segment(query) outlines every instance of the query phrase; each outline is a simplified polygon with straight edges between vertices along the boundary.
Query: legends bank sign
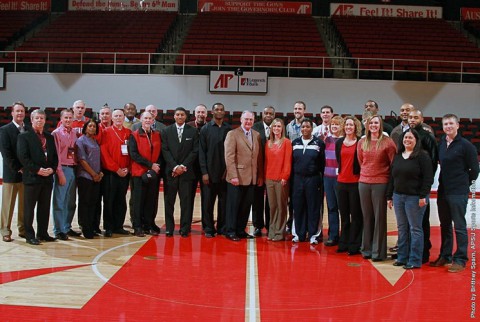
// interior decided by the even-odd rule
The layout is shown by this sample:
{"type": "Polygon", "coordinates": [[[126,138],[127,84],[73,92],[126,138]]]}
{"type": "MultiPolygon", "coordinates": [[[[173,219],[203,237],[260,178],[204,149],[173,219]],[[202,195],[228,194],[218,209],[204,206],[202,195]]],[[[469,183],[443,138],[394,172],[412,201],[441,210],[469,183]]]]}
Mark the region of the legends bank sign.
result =
{"type": "Polygon", "coordinates": [[[267,93],[268,85],[268,76],[266,72],[245,72],[241,75],[233,71],[210,71],[210,75],[209,88],[210,92],[225,92],[236,93],[240,92],[247,93],[267,93]]]}

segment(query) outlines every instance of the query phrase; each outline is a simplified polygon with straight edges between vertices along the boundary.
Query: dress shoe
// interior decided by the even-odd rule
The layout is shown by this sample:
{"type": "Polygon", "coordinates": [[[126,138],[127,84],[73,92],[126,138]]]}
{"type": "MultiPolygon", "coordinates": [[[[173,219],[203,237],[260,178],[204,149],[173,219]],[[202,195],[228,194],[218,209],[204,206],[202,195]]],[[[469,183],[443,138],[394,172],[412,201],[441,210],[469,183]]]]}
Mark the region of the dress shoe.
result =
{"type": "Polygon", "coordinates": [[[392,259],[394,260],[398,258],[398,254],[394,253],[396,254],[392,254],[391,256],[391,260],[392,259]]]}
{"type": "Polygon", "coordinates": [[[112,237],[112,231],[108,230],[107,229],[104,233],[104,237],[112,237]]]}
{"type": "Polygon", "coordinates": [[[363,259],[368,259],[366,260],[371,259],[371,256],[369,255],[363,255],[363,257],[362,255],[363,259]]]}
{"type": "Polygon", "coordinates": [[[38,239],[34,238],[30,239],[26,239],[26,242],[31,245],[40,245],[40,241],[38,239]]]}
{"type": "Polygon", "coordinates": [[[144,230],[139,229],[134,231],[134,236],[139,237],[145,237],[145,235],[143,231],[144,230]]]}
{"type": "Polygon", "coordinates": [[[389,248],[389,251],[392,252],[397,252],[398,250],[398,245],[394,245],[396,246],[389,248]]]}
{"type": "Polygon", "coordinates": [[[458,263],[454,263],[449,267],[448,272],[452,273],[456,273],[461,272],[464,270],[465,270],[465,266],[462,265],[458,263]]]}
{"type": "Polygon", "coordinates": [[[66,235],[68,234],[62,233],[58,233],[55,237],[60,240],[65,241],[69,239],[70,238],[66,235]]]}
{"type": "Polygon", "coordinates": [[[422,260],[422,264],[425,264],[429,262],[429,258],[423,258],[422,260]]]}
{"type": "Polygon", "coordinates": [[[255,237],[245,232],[242,233],[238,234],[237,236],[242,239],[252,239],[255,237]]]}
{"type": "Polygon", "coordinates": [[[67,235],[73,237],[77,237],[81,236],[81,233],[79,232],[73,231],[75,230],[70,229],[67,233],[67,235]]]}
{"type": "Polygon", "coordinates": [[[226,238],[232,241],[240,241],[240,238],[237,236],[233,234],[229,234],[231,235],[225,235],[226,238]]]}
{"type": "Polygon", "coordinates": [[[256,237],[261,237],[262,235],[262,230],[260,228],[256,228],[254,231],[253,236],[256,237]]]}
{"type": "Polygon", "coordinates": [[[153,230],[157,232],[158,233],[162,232],[161,231],[160,227],[154,224],[153,226],[152,224],[151,230],[153,230]]]}
{"type": "Polygon", "coordinates": [[[94,239],[95,234],[93,232],[91,233],[83,233],[84,238],[87,239],[94,239]]]}
{"type": "Polygon", "coordinates": [[[407,270],[413,269],[416,269],[421,268],[410,264],[407,264],[402,267],[407,270]]]}
{"type": "Polygon", "coordinates": [[[41,241],[50,242],[56,241],[56,238],[54,238],[48,235],[44,235],[46,236],[37,236],[37,239],[41,241]]]}
{"type": "Polygon", "coordinates": [[[95,233],[93,234],[99,235],[103,234],[102,233],[101,229],[97,227],[98,228],[94,228],[93,232],[95,233]]]}
{"type": "Polygon", "coordinates": [[[22,238],[26,239],[26,235],[24,234],[19,233],[18,235],[21,239],[22,238]]]}
{"type": "Polygon", "coordinates": [[[150,235],[154,236],[158,236],[159,234],[159,232],[153,229],[150,229],[148,233],[150,235]]]}
{"type": "Polygon", "coordinates": [[[212,238],[216,236],[214,235],[216,234],[207,232],[206,234],[205,232],[205,237],[208,238],[212,238]]]}
{"type": "Polygon", "coordinates": [[[173,232],[169,231],[166,231],[166,237],[173,237],[173,232]]]}
{"type": "Polygon", "coordinates": [[[361,254],[361,252],[359,251],[349,251],[347,254],[350,256],[352,256],[361,254]]]}
{"type": "Polygon", "coordinates": [[[445,266],[452,263],[451,262],[451,261],[446,260],[445,258],[440,256],[434,262],[430,262],[429,266],[430,265],[432,267],[441,267],[445,266]]]}
{"type": "Polygon", "coordinates": [[[186,238],[190,235],[188,233],[184,232],[180,232],[181,237],[184,238],[186,238]]]}
{"type": "Polygon", "coordinates": [[[407,265],[405,263],[397,261],[396,260],[393,264],[393,266],[402,266],[407,265]]]}
{"type": "Polygon", "coordinates": [[[130,232],[122,228],[118,229],[117,229],[113,231],[113,233],[123,235],[130,235],[130,232]]]}
{"type": "Polygon", "coordinates": [[[336,251],[336,253],[344,253],[349,251],[346,249],[338,248],[336,251]]]}
{"type": "Polygon", "coordinates": [[[380,258],[372,258],[372,262],[380,262],[384,260],[380,258]]]}
{"type": "Polygon", "coordinates": [[[2,239],[4,242],[12,242],[13,240],[10,235],[6,235],[8,236],[3,236],[2,239]]]}
{"type": "Polygon", "coordinates": [[[338,241],[334,240],[328,240],[325,242],[325,246],[334,246],[338,245],[338,241]]]}

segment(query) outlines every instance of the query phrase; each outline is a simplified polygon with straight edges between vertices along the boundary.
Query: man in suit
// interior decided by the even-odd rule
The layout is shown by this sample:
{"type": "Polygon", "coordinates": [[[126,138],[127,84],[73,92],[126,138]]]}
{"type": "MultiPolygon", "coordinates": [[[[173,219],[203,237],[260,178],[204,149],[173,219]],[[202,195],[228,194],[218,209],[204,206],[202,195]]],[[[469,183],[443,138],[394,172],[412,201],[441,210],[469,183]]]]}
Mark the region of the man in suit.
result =
{"type": "Polygon", "coordinates": [[[136,105],[133,103],[128,103],[124,105],[124,109],[125,119],[123,125],[126,128],[131,129],[131,127],[135,124],[140,122],[140,121],[137,117],[136,119],[137,110],[136,105]]]}
{"type": "MultiPolygon", "coordinates": [[[[153,117],[153,122],[150,128],[154,131],[161,133],[166,127],[163,123],[160,122],[156,119],[158,115],[158,108],[154,105],[151,104],[145,107],[145,112],[149,112],[153,117]]],[[[130,218],[133,225],[133,219],[134,199],[132,196],[129,201],[130,213],[130,218]]],[[[159,189],[158,190],[154,197],[155,198],[154,211],[154,219],[156,216],[158,207],[159,189]]],[[[133,132],[142,128],[142,121],[137,123],[133,124],[131,128],[132,132],[133,132]]],[[[160,233],[160,227],[154,223],[150,229],[157,233],[160,233]]],[[[159,174],[156,179],[158,187],[159,187],[162,175],[159,174]]],[[[130,185],[130,195],[133,196],[134,192],[133,182],[130,185]]],[[[161,155],[160,165],[162,169],[164,166],[163,157],[161,155]]]]}
{"type": "MultiPolygon", "coordinates": [[[[255,229],[253,235],[256,237],[262,237],[262,228],[268,229],[270,218],[270,210],[267,197],[265,195],[265,185],[255,187],[254,198],[252,210],[252,218],[255,229]]],[[[270,126],[275,117],[275,110],[273,106],[266,106],[262,113],[262,121],[257,122],[251,127],[260,134],[262,144],[261,149],[262,157],[264,158],[266,140],[268,140],[270,133],[270,126]]]]}
{"type": "Polygon", "coordinates": [[[0,223],[0,230],[3,242],[12,242],[12,238],[11,223],[16,200],[18,195],[18,215],[17,224],[19,236],[25,237],[24,220],[24,210],[23,206],[24,194],[24,187],[22,181],[22,165],[17,156],[17,138],[19,134],[25,131],[25,126],[24,121],[26,108],[23,102],[15,102],[12,107],[12,122],[0,128],[0,150],[3,160],[3,176],[2,203],[0,223]]]}
{"type": "Polygon", "coordinates": [[[196,129],[186,124],[187,112],[183,107],[177,107],[174,115],[175,123],[167,127],[162,134],[162,152],[165,162],[165,185],[164,190],[165,210],[166,232],[166,237],[172,237],[175,225],[174,218],[174,209],[177,192],[179,194],[181,211],[180,224],[180,228],[179,232],[182,237],[188,237],[191,230],[192,216],[193,218],[192,186],[195,175],[193,170],[193,166],[196,161],[198,153],[198,133],[196,129]]]}
{"type": "MultiPolygon", "coordinates": [[[[379,107],[378,103],[372,100],[368,100],[365,104],[364,106],[364,110],[372,113],[372,115],[378,115],[379,107]]],[[[390,136],[393,129],[393,127],[388,123],[383,120],[383,128],[386,133],[390,136]]]]}
{"type": "Polygon", "coordinates": [[[262,146],[261,143],[260,134],[252,129],[254,118],[253,112],[247,111],[243,111],[241,118],[241,126],[234,130],[230,131],[227,135],[225,142],[225,160],[227,172],[226,176],[227,186],[227,202],[226,225],[225,234],[227,238],[233,241],[238,241],[242,238],[255,238],[245,231],[254,197],[254,185],[263,186],[263,157],[260,151],[262,146]]]}
{"type": "Polygon", "coordinates": [[[17,156],[23,166],[23,173],[22,178],[24,185],[24,217],[25,235],[27,243],[34,245],[39,245],[41,241],[54,241],[55,239],[48,235],[47,229],[48,229],[50,206],[50,200],[52,192],[53,180],[53,176],[58,165],[58,159],[53,136],[44,130],[46,119],[45,111],[40,110],[34,110],[31,114],[32,129],[20,134],[17,141],[17,156]],[[37,231],[36,236],[33,226],[34,211],[37,206],[37,231]]]}

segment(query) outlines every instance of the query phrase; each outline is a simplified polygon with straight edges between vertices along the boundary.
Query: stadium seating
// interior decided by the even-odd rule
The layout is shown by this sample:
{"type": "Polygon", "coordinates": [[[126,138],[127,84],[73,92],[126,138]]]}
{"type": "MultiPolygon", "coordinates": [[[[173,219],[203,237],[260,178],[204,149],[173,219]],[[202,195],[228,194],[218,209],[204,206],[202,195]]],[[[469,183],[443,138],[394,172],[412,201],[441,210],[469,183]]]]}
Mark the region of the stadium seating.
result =
{"type": "Polygon", "coordinates": [[[46,13],[35,11],[0,11],[0,50],[5,50],[6,45],[16,40],[20,37],[24,35],[29,30],[42,21],[47,19],[48,15],[46,13]]]}

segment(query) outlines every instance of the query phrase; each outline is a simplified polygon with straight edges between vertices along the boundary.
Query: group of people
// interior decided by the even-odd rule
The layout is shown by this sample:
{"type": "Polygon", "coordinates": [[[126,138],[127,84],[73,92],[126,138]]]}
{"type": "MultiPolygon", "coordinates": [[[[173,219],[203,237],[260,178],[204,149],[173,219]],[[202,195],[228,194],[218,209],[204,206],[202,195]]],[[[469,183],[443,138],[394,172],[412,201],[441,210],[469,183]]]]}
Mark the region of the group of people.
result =
{"type": "Polygon", "coordinates": [[[307,104],[298,100],[294,105],[294,119],[286,125],[281,118],[275,118],[275,109],[271,105],[264,108],[261,121],[254,123],[254,113],[245,110],[241,115],[240,126],[234,129],[225,120],[225,105],[216,102],[211,109],[212,119],[207,122],[207,106],[200,104],[195,109],[195,120],[187,123],[188,112],[181,106],[174,111],[174,123],[168,127],[156,120],[158,108],[149,104],[137,120],[136,104],[130,103],[113,111],[106,105],[99,110],[99,121],[85,117],[85,102],[78,100],[71,109],[62,110],[58,126],[51,134],[44,130],[46,118],[44,110],[34,110],[31,114],[31,127],[25,125],[25,104],[16,101],[12,107],[12,122],[0,129],[0,145],[3,158],[3,194],[1,228],[3,241],[12,242],[11,221],[17,195],[19,200],[18,233],[31,245],[82,235],[89,239],[101,233],[100,224],[103,212],[104,237],[110,237],[114,234],[159,235],[160,229],[155,222],[158,207],[160,179],[164,184],[165,235],[172,238],[175,228],[174,211],[177,194],[180,200],[180,236],[187,238],[191,231],[195,194],[200,184],[202,229],[208,239],[222,234],[231,241],[260,237],[266,228],[268,241],[283,241],[290,232],[294,243],[308,241],[313,245],[323,242],[323,201],[325,195],[328,215],[328,235],[325,246],[338,246],[337,253],[359,254],[373,262],[387,259],[387,207],[394,208],[398,227],[398,249],[394,265],[409,269],[418,268],[430,258],[429,194],[438,162],[441,166],[438,193],[438,207],[442,238],[440,256],[429,265],[436,267],[448,265],[451,272],[462,272],[468,259],[467,248],[468,237],[465,216],[470,185],[479,174],[476,148],[460,136],[458,118],[452,114],[444,115],[442,123],[445,134],[438,145],[431,129],[423,121],[422,112],[409,103],[400,108],[401,123],[394,129],[381,119],[376,101],[370,100],[364,106],[363,125],[355,116],[335,117],[332,106],[323,106],[320,111],[322,122],[319,126],[305,116],[307,104]],[[124,229],[127,207],[126,194],[130,186],[130,216],[133,232],[124,229]],[[53,194],[53,237],[47,233],[52,190],[53,194]],[[72,230],[75,209],[78,186],[78,222],[82,233],[72,230]],[[246,228],[251,209],[254,232],[249,234],[246,228]],[[457,251],[453,254],[452,220],[455,228],[457,251]],[[36,206],[37,230],[32,227],[36,206]],[[215,221],[214,211],[215,201],[217,206],[215,221]]]}

